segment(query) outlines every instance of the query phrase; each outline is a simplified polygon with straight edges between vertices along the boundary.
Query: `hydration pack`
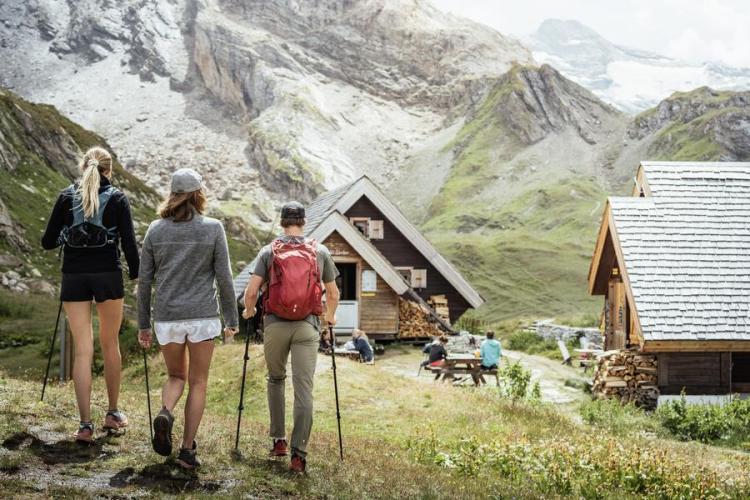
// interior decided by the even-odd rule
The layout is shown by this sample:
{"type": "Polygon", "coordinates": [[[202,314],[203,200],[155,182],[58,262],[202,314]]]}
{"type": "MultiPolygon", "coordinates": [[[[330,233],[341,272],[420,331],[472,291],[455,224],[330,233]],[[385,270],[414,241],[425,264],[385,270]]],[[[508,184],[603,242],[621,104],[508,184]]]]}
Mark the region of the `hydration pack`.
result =
{"type": "Polygon", "coordinates": [[[99,193],[99,207],[97,213],[91,218],[85,217],[81,195],[73,184],[68,189],[72,199],[73,222],[71,226],[66,226],[61,233],[62,242],[67,246],[73,248],[100,248],[110,244],[117,244],[117,227],[106,228],[103,224],[103,213],[111,197],[119,191],[114,186],[109,186],[103,191],[99,193]]]}
{"type": "Polygon", "coordinates": [[[264,305],[265,312],[287,320],[302,320],[311,315],[319,315],[323,314],[321,277],[317,259],[316,242],[312,240],[306,240],[302,243],[279,240],[275,240],[271,246],[273,253],[269,279],[268,291],[264,305]]]}

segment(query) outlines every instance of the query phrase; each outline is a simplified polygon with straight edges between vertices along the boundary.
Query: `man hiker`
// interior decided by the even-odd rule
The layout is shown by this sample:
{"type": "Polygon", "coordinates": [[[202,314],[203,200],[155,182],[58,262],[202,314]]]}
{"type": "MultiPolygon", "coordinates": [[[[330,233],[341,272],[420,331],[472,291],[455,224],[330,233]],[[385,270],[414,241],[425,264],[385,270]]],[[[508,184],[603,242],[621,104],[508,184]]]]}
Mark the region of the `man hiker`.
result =
{"type": "Polygon", "coordinates": [[[261,287],[267,283],[267,291],[264,297],[264,352],[268,372],[267,393],[270,416],[271,456],[279,457],[288,455],[285,427],[285,384],[287,360],[291,351],[292,378],[294,393],[293,429],[291,437],[291,471],[303,473],[306,467],[306,451],[313,420],[313,382],[320,336],[320,317],[323,313],[322,294],[325,287],[325,321],[331,326],[335,325],[335,313],[339,299],[339,291],[335,283],[338,272],[329,251],[325,246],[304,237],[305,209],[300,203],[292,201],[281,208],[281,224],[284,234],[262,249],[255,260],[255,266],[244,295],[245,319],[254,316],[257,296],[261,287]]]}
{"type": "Polygon", "coordinates": [[[493,331],[486,331],[486,339],[481,344],[480,350],[481,358],[481,369],[488,370],[499,368],[498,367],[502,354],[501,345],[499,341],[495,340],[493,331]]]}

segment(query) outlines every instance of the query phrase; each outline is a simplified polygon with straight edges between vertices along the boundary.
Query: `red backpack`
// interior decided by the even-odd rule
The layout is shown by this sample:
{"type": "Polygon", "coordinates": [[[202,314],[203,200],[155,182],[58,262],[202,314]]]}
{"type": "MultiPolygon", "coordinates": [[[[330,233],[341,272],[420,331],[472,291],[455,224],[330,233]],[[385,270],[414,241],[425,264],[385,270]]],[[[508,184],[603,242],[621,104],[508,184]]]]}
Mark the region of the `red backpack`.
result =
{"type": "Polygon", "coordinates": [[[323,314],[321,277],[317,259],[316,240],[306,240],[302,243],[292,242],[285,242],[277,238],[271,245],[273,255],[270,270],[268,290],[264,306],[266,312],[287,320],[302,320],[311,315],[319,315],[323,314]]]}

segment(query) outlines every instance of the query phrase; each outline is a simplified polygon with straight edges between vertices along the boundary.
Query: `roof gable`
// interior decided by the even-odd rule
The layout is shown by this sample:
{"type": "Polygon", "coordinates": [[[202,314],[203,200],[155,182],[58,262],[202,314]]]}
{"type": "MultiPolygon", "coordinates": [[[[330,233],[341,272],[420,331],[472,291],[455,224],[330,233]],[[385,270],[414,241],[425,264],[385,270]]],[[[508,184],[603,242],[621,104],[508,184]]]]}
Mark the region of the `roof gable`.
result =
{"type": "Polygon", "coordinates": [[[330,209],[343,215],[363,196],[367,198],[413,246],[417,249],[472,307],[476,308],[484,304],[484,299],[439,252],[367,176],[363,176],[349,186],[347,190],[330,209]]]}
{"type": "MultiPolygon", "coordinates": [[[[648,197],[610,197],[597,247],[598,251],[603,238],[611,233],[636,310],[644,341],[668,341],[672,340],[711,341],[750,340],[750,215],[750,163],[711,163],[643,162],[639,170],[640,177],[648,184],[648,197]]],[[[591,281],[597,274],[593,267],[606,265],[595,257],[590,275],[590,290],[595,293],[595,284],[591,281]]]]}

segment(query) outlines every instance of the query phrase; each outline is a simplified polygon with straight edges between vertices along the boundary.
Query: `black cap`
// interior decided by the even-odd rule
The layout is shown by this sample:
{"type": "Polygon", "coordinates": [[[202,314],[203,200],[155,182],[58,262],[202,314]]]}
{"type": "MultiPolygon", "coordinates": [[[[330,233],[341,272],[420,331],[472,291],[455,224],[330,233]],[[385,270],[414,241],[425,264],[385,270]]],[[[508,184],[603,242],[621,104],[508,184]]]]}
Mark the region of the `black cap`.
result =
{"type": "Polygon", "coordinates": [[[282,207],[281,212],[281,218],[287,219],[288,218],[305,218],[305,210],[304,206],[300,203],[296,201],[292,201],[287,203],[282,207]]]}

